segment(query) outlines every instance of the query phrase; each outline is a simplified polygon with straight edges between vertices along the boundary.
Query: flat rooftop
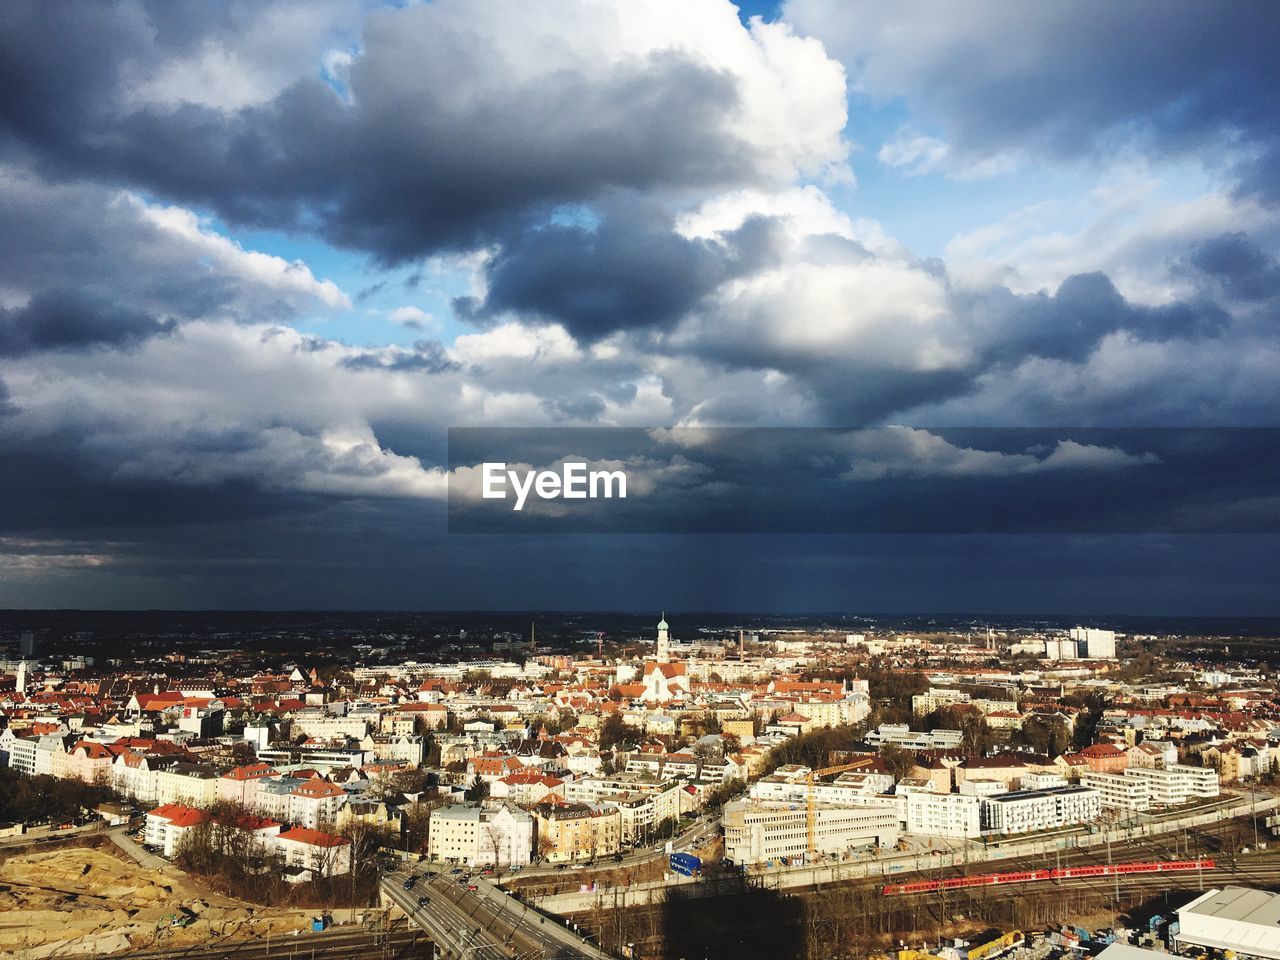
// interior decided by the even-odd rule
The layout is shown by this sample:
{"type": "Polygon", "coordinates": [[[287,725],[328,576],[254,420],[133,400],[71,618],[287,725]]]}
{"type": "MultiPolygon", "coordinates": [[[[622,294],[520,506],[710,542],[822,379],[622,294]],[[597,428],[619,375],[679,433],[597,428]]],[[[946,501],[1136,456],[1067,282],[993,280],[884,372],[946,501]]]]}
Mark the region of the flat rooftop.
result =
{"type": "Polygon", "coordinates": [[[1178,911],[1180,926],[1178,940],[1275,960],[1280,960],[1280,894],[1243,887],[1230,886],[1208,891],[1178,911]]]}

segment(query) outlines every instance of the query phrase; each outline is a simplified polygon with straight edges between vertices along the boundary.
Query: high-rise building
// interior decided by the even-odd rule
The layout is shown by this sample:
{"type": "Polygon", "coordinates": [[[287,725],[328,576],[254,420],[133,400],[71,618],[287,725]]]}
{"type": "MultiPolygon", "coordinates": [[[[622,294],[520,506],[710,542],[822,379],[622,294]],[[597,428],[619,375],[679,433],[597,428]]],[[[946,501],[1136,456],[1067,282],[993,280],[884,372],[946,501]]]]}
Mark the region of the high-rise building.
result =
{"type": "Polygon", "coordinates": [[[23,659],[29,659],[35,657],[37,650],[37,642],[35,633],[32,631],[26,631],[21,634],[20,643],[20,657],[23,659]]]}
{"type": "Polygon", "coordinates": [[[1080,655],[1089,659],[1112,659],[1116,658],[1115,631],[1092,628],[1074,627],[1070,634],[1071,640],[1077,644],[1080,655]]]}

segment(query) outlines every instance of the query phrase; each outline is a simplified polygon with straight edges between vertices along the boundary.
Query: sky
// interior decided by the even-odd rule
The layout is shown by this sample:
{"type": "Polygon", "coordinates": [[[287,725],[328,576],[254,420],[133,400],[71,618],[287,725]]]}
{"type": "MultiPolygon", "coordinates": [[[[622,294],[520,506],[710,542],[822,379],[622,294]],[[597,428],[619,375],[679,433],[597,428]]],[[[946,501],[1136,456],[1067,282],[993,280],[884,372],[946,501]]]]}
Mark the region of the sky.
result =
{"type": "MultiPolygon", "coordinates": [[[[138,0],[101,5],[15,0],[0,5],[0,607],[669,609],[1228,614],[1279,614],[1276,474],[1220,494],[1232,524],[1077,530],[1053,519],[1034,532],[783,530],[745,522],[730,532],[449,532],[449,428],[832,428],[849,436],[820,455],[854,498],[867,478],[910,478],[923,501],[958,477],[1026,476],[1045,489],[1107,492],[1124,470],[1171,478],[1184,462],[1137,446],[1080,445],[1071,429],[1274,428],[1280,403],[1280,120],[1280,12],[1269,2],[1079,4],[1001,0],[791,0],[735,6],[725,0],[464,0],[250,0],[184,5],[138,0]],[[1066,448],[993,449],[939,435],[941,428],[1058,428],[1066,448]]],[[[649,470],[657,491],[681,489],[707,465],[686,448],[649,470]]],[[[750,478],[781,505],[808,494],[764,473],[750,478]]]]}

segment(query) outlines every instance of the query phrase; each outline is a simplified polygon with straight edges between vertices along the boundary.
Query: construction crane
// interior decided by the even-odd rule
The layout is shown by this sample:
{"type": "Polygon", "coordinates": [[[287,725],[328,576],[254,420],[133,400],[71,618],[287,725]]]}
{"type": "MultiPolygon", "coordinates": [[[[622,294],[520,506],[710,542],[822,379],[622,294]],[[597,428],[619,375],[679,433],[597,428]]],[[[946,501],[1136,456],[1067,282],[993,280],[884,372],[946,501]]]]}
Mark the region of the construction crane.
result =
{"type": "Polygon", "coordinates": [[[816,811],[814,789],[815,781],[820,778],[867,766],[869,758],[864,758],[860,760],[810,771],[806,778],[806,863],[812,863],[816,858],[817,851],[816,842],[816,811]]]}

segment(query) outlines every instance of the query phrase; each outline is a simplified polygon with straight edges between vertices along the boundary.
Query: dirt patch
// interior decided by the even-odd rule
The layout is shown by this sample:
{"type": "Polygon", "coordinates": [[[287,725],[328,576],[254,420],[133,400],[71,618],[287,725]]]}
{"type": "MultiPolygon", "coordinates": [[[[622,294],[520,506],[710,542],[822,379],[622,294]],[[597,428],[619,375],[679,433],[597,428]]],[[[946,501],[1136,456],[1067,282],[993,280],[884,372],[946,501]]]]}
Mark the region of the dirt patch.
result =
{"type": "Polygon", "coordinates": [[[204,943],[223,939],[234,940],[285,934],[309,927],[311,911],[256,907],[204,889],[177,871],[149,869],[118,858],[100,848],[66,847],[8,856],[0,865],[0,956],[38,957],[53,955],[97,954],[204,943]],[[187,925],[174,926],[175,919],[187,925]]]}

